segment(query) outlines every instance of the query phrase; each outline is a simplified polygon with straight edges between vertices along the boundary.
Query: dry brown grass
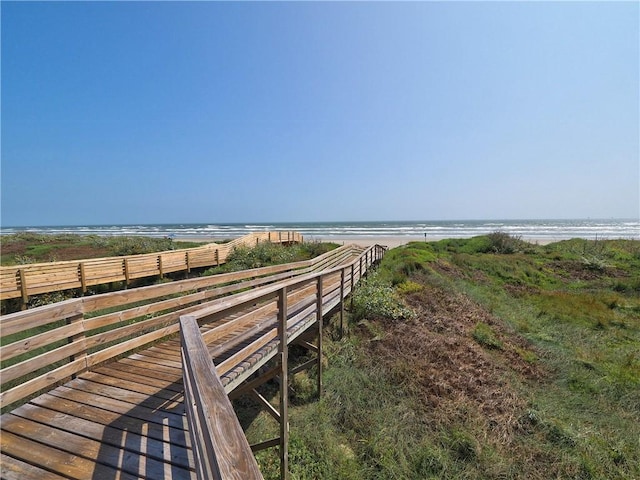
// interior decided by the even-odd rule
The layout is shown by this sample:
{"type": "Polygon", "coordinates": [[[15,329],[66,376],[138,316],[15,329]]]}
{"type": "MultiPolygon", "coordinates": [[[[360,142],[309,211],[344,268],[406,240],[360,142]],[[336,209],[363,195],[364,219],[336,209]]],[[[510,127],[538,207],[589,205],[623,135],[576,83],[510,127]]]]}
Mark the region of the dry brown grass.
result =
{"type": "Polygon", "coordinates": [[[521,428],[521,418],[527,410],[527,403],[510,385],[508,378],[515,374],[525,380],[542,380],[545,376],[544,370],[529,359],[536,356],[527,341],[504,328],[491,314],[464,296],[428,284],[423,290],[407,296],[407,302],[418,313],[413,321],[385,325],[385,336],[379,341],[371,342],[372,354],[385,363],[401,383],[421,399],[424,409],[432,412],[429,417],[433,423],[466,421],[470,412],[482,417],[491,435],[501,443],[508,443],[521,428]],[[472,332],[480,322],[490,326],[503,346],[498,350],[488,350],[473,339],[472,332]]]}

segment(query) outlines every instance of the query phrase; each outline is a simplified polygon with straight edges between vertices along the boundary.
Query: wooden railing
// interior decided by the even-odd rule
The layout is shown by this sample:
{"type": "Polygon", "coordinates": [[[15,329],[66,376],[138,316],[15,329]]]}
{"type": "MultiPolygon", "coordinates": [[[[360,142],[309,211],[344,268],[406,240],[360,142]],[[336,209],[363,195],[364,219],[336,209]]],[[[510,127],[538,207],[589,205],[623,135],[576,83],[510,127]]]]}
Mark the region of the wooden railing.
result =
{"type": "MultiPolygon", "coordinates": [[[[245,330],[244,336],[253,340],[217,366],[203,360],[204,365],[197,368],[206,370],[206,374],[196,376],[189,359],[183,356],[183,378],[192,378],[189,390],[206,389],[208,398],[185,392],[185,406],[190,423],[190,434],[194,452],[197,472],[207,472],[200,479],[236,479],[253,480],[263,479],[260,472],[253,467],[255,460],[250,450],[280,446],[282,478],[287,478],[288,423],[287,374],[287,345],[297,339],[313,325],[318,326],[317,360],[310,361],[318,366],[318,389],[321,393],[322,343],[322,315],[340,305],[369,267],[383,257],[385,248],[376,245],[364,251],[352,262],[318,272],[310,273],[262,287],[216,302],[181,318],[183,333],[182,349],[186,347],[208,352],[207,360],[212,356],[205,343],[239,328],[247,317],[242,317],[201,333],[197,329],[198,323],[208,324],[219,313],[253,304],[263,320],[252,330],[245,330]],[[238,387],[277,353],[279,366],[266,374],[267,378],[280,377],[280,412],[271,411],[280,423],[280,437],[250,448],[246,442],[237,439],[244,436],[227,396],[238,387]],[[207,422],[199,416],[207,410],[216,422],[207,422]],[[235,466],[223,474],[220,469],[221,464],[227,468],[232,460],[235,466]],[[206,382],[208,385],[194,385],[198,381],[206,382]],[[234,468],[241,468],[241,472],[234,472],[234,468]],[[190,343],[185,343],[185,333],[190,343]],[[256,339],[255,332],[262,332],[256,339]],[[236,376],[234,368],[241,373],[236,376]]],[[[251,382],[239,390],[253,390],[251,382]]],[[[271,410],[271,406],[263,398],[261,403],[271,410]]]]}
{"type": "Polygon", "coordinates": [[[229,399],[219,378],[215,373],[208,350],[200,333],[196,319],[192,316],[182,316],[180,322],[180,329],[183,370],[183,382],[185,393],[185,407],[190,432],[211,432],[207,435],[191,434],[192,447],[196,461],[196,471],[199,479],[227,479],[250,480],[263,478],[229,399]]]}
{"type": "Polygon", "coordinates": [[[114,282],[124,282],[128,284],[131,280],[154,276],[162,276],[169,273],[219,265],[226,262],[227,257],[236,246],[242,245],[253,246],[260,242],[287,243],[304,241],[302,235],[291,231],[253,233],[224,244],[211,243],[200,247],[147,254],[56,262],[0,267],[0,299],[21,298],[25,306],[30,296],[39,294],[72,289],[80,289],[85,293],[88,287],[114,282]]]}
{"type": "Polygon", "coordinates": [[[222,297],[246,289],[268,284],[336,265],[353,255],[357,248],[353,246],[343,246],[312,260],[173,282],[157,285],[73,299],[0,317],[0,358],[2,362],[0,404],[3,408],[33,394],[118,356],[144,347],[179,332],[179,316],[198,310],[222,297]]]}
{"type": "MultiPolygon", "coordinates": [[[[315,324],[321,335],[323,314],[340,305],[369,267],[382,256],[384,248],[377,246],[368,249],[347,245],[308,261],[212,276],[74,299],[0,317],[0,358],[2,362],[0,404],[3,410],[24,402],[30,397],[100,365],[181,333],[186,408],[196,470],[201,479],[222,479],[239,478],[250,480],[262,478],[251,451],[279,445],[282,471],[287,472],[288,431],[287,400],[287,346],[315,324]],[[253,388],[257,379],[246,382],[257,370],[278,354],[280,373],[267,373],[267,379],[279,374],[281,384],[280,437],[249,447],[226,394],[240,394],[253,388]],[[211,363],[217,352],[206,347],[218,338],[242,330],[238,339],[243,345],[218,365],[211,363]]],[[[317,348],[319,373],[322,365],[321,342],[317,348]]]]}

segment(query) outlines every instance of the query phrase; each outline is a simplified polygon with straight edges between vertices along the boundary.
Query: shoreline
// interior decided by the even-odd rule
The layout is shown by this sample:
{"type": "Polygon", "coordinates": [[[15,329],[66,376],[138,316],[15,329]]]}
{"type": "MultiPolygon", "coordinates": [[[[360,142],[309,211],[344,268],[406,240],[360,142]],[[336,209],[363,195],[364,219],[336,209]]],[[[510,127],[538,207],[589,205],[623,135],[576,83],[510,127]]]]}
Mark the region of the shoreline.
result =
{"type": "MultiPolygon", "coordinates": [[[[343,236],[316,235],[303,237],[305,242],[330,242],[342,245],[350,244],[354,244],[366,247],[372,246],[378,244],[391,249],[404,245],[410,242],[432,242],[450,238],[464,238],[459,237],[425,236],[343,236]]],[[[213,242],[217,243],[228,240],[227,238],[223,239],[212,236],[199,236],[195,237],[181,236],[176,236],[173,240],[177,242],[213,242]]],[[[521,239],[532,244],[544,245],[570,239],[562,237],[552,238],[528,238],[523,236],[521,239]]]]}

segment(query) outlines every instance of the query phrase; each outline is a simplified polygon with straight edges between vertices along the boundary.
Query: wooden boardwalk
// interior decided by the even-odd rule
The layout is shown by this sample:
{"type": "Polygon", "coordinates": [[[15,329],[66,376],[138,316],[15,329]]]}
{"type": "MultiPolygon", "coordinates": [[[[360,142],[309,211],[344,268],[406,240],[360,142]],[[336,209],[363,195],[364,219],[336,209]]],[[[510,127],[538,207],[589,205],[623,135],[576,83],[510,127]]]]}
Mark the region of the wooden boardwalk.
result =
{"type": "MultiPolygon", "coordinates": [[[[180,340],[175,335],[122,358],[113,358],[82,371],[64,383],[36,396],[1,417],[1,475],[3,479],[127,479],[131,478],[166,479],[197,478],[198,467],[186,413],[180,340]]],[[[315,325],[321,329],[322,315],[338,307],[369,266],[382,256],[382,248],[367,250],[351,248],[323,263],[319,271],[309,268],[287,276],[269,283],[203,303],[188,313],[200,323],[200,331],[225,392],[239,391],[282,350],[277,327],[285,303],[286,344],[299,341],[301,335],[315,325]]],[[[233,465],[237,459],[223,459],[233,465]]],[[[286,358],[284,364],[286,380],[286,358]]]]}

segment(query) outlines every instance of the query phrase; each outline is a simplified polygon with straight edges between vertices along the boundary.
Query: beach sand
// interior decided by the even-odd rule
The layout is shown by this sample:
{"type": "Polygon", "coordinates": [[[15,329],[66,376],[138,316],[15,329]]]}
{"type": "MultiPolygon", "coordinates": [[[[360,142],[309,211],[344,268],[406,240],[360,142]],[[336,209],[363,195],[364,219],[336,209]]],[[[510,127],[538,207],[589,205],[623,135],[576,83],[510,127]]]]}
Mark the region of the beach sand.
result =
{"type": "MultiPolygon", "coordinates": [[[[336,243],[340,245],[354,244],[366,247],[378,244],[390,248],[395,248],[413,241],[427,242],[442,240],[442,237],[436,237],[412,236],[391,236],[369,237],[323,236],[308,236],[304,238],[305,242],[329,242],[336,243]]],[[[211,242],[219,243],[223,241],[219,238],[201,236],[203,237],[176,237],[174,241],[211,242]]],[[[562,238],[546,239],[524,238],[523,236],[522,240],[535,244],[543,245],[562,240],[562,238]]]]}

